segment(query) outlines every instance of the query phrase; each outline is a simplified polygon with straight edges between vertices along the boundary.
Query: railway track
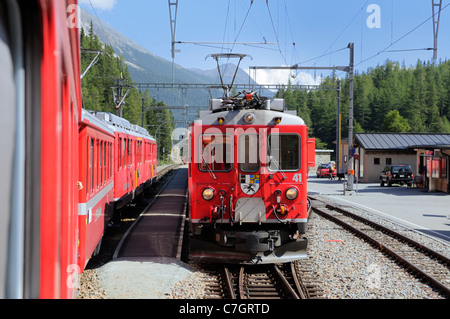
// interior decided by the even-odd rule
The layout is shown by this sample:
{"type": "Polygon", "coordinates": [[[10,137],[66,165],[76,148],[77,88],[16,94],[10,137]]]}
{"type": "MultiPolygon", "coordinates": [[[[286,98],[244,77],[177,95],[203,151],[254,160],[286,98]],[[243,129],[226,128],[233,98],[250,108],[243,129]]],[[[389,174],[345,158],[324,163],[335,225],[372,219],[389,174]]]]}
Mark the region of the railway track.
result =
{"type": "Polygon", "coordinates": [[[313,212],[335,223],[364,240],[377,249],[389,257],[415,277],[431,287],[435,291],[446,298],[450,298],[450,259],[415,241],[405,236],[374,222],[352,213],[344,209],[330,205],[318,208],[313,201],[313,212]]]}
{"type": "Polygon", "coordinates": [[[313,277],[307,275],[308,271],[308,263],[303,264],[299,261],[294,263],[266,265],[258,266],[231,266],[223,265],[209,271],[209,278],[206,283],[207,288],[206,298],[211,299],[237,299],[241,300],[252,299],[308,299],[321,298],[322,294],[317,282],[310,281],[313,277]]]}

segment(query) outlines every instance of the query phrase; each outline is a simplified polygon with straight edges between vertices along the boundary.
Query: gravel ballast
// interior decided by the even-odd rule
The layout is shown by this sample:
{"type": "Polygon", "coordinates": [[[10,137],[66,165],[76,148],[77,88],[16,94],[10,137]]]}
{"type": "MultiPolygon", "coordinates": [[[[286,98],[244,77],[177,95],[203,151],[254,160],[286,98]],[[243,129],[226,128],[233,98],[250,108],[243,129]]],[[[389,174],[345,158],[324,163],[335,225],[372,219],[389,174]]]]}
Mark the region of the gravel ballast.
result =
{"type": "MultiPolygon", "coordinates": [[[[322,283],[325,298],[334,299],[433,299],[440,298],[426,285],[414,278],[385,256],[365,242],[333,223],[313,214],[310,218],[310,226],[308,236],[309,242],[308,253],[318,277],[322,283]]],[[[88,270],[81,276],[85,278],[80,289],[79,298],[104,299],[204,299],[205,282],[209,275],[201,270],[193,261],[188,264],[180,262],[174,263],[155,261],[141,261],[141,267],[128,267],[123,269],[124,275],[113,277],[110,263],[96,269],[88,270]],[[146,293],[135,293],[141,288],[131,287],[137,282],[141,283],[142,289],[146,293]],[[120,294],[112,293],[120,290],[120,294]],[[129,275],[134,279],[130,280],[129,275]]],[[[446,256],[450,256],[450,246],[420,233],[355,208],[345,207],[353,212],[381,223],[385,226],[409,236],[446,256]]]]}

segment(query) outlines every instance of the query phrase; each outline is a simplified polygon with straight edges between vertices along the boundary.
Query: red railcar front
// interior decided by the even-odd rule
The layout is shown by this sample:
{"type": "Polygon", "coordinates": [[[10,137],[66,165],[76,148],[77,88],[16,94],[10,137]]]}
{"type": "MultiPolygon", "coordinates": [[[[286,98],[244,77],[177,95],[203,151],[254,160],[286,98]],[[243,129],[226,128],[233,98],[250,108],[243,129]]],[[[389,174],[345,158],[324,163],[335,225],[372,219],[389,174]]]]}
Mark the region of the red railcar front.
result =
{"type": "Polygon", "coordinates": [[[314,140],[309,139],[307,127],[302,119],[285,110],[283,100],[262,100],[255,95],[248,95],[244,98],[233,101],[212,100],[211,111],[203,114],[200,119],[193,124],[190,131],[190,162],[189,166],[190,204],[190,219],[192,236],[191,257],[203,259],[245,263],[267,263],[292,261],[306,256],[307,241],[305,237],[308,216],[307,183],[309,166],[314,165],[314,140]]]}

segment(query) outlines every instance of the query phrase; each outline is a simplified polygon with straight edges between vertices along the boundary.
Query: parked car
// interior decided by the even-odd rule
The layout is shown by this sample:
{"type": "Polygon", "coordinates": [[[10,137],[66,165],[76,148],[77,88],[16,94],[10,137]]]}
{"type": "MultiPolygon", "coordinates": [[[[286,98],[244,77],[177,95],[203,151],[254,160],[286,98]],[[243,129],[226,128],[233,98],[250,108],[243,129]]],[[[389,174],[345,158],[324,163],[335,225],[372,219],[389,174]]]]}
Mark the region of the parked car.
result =
{"type": "Polygon", "coordinates": [[[385,186],[385,184],[392,187],[392,184],[398,184],[402,185],[407,184],[411,184],[415,178],[409,165],[389,165],[381,172],[380,179],[380,186],[385,186]]]}
{"type": "MultiPolygon", "coordinates": [[[[320,164],[317,170],[316,174],[318,178],[327,177],[327,179],[330,175],[330,169],[332,165],[332,163],[328,163],[326,164],[320,164]]],[[[333,171],[333,177],[335,177],[337,176],[337,172],[335,168],[333,171]]]]}

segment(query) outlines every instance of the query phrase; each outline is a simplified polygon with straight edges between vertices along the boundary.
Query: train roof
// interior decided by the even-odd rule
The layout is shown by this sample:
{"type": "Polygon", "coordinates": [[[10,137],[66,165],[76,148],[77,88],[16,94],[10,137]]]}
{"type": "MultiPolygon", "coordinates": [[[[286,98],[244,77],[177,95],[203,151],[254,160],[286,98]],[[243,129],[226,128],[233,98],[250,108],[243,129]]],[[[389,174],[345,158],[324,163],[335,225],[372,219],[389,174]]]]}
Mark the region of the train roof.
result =
{"type": "Polygon", "coordinates": [[[82,111],[82,122],[85,123],[89,122],[90,124],[95,126],[103,130],[112,135],[114,135],[114,131],[108,124],[103,121],[99,119],[88,111],[84,109],[82,111]]]}
{"type": "Polygon", "coordinates": [[[103,112],[89,111],[95,117],[109,126],[114,132],[118,132],[135,135],[139,137],[150,139],[156,141],[149,133],[146,129],[137,125],[131,124],[128,120],[107,112],[103,112]]]}
{"type": "Polygon", "coordinates": [[[280,99],[268,100],[270,99],[265,99],[263,105],[259,107],[255,107],[252,105],[248,107],[239,107],[231,106],[221,99],[212,99],[210,105],[210,111],[201,111],[199,120],[195,122],[202,125],[261,125],[265,126],[269,125],[306,125],[303,119],[297,116],[296,111],[290,111],[286,110],[284,100],[280,99]],[[249,122],[245,122],[245,117],[250,114],[254,114],[253,121],[249,122]]]}

